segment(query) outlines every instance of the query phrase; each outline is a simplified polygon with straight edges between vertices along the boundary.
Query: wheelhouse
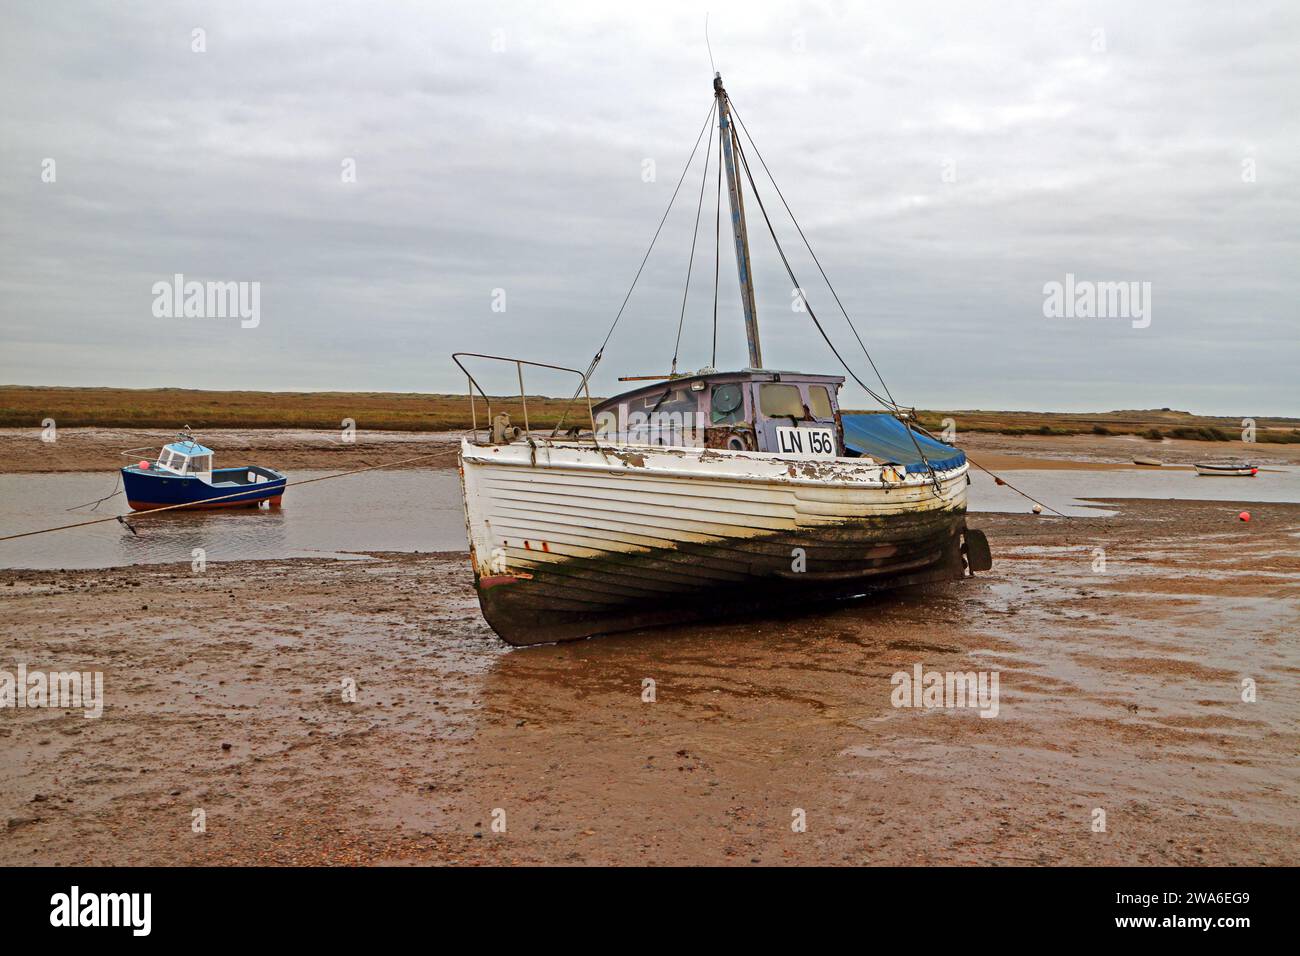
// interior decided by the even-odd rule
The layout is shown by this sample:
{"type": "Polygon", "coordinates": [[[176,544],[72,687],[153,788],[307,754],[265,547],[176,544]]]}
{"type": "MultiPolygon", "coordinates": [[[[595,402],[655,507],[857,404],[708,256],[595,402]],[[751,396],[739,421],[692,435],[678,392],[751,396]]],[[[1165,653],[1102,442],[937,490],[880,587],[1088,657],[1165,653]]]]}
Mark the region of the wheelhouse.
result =
{"type": "Polygon", "coordinates": [[[155,464],[155,469],[186,477],[197,477],[205,481],[211,482],[213,467],[213,451],[193,441],[182,441],[164,445],[155,464]]]}
{"type": "Polygon", "coordinates": [[[609,398],[593,407],[598,439],[615,443],[699,447],[795,454],[801,457],[841,457],[846,455],[838,396],[844,377],[781,371],[748,369],[737,372],[705,372],[668,379],[609,398]]]}

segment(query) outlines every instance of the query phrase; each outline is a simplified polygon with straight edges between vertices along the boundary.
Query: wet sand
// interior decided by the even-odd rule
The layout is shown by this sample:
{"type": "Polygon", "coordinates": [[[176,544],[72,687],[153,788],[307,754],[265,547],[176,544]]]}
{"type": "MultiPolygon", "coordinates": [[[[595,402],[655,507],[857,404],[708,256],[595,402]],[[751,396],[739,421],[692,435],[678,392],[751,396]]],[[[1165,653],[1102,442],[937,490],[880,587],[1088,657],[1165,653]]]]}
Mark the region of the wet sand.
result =
{"type": "Polygon", "coordinates": [[[971,520],[989,533],[997,565],[976,580],[854,602],[811,614],[709,624],[515,651],[502,646],[478,616],[464,555],[379,554],[362,563],[307,559],[210,565],[201,575],[181,565],[70,572],[0,571],[4,623],[0,669],[103,670],[107,701],[102,719],[53,710],[0,711],[0,864],[626,863],[665,864],[1300,864],[1300,538],[1300,505],[1254,504],[1250,524],[1224,503],[1120,501],[1118,517],[1057,519],[987,514],[971,520]],[[999,672],[1000,713],[892,708],[890,676],[920,663],[928,670],[999,672]],[[1242,677],[1258,682],[1258,702],[1241,702],[1242,677]],[[357,703],[342,702],[342,679],[357,681],[357,703]],[[206,812],[206,833],[192,833],[193,810],[206,812]],[[1106,572],[1094,572],[1094,548],[1106,548],[1106,572]],[[1106,832],[1093,832],[1094,809],[1106,811],[1106,832]],[[655,702],[642,701],[644,678],[655,680],[655,702]],[[504,810],[505,833],[492,830],[494,809],[504,810]],[[806,833],[791,830],[798,809],[807,817],[806,833]]]}
{"type": "MultiPolygon", "coordinates": [[[[353,469],[420,457],[407,468],[455,468],[460,432],[358,431],[352,444],[343,442],[339,431],[296,429],[213,429],[205,431],[198,437],[217,452],[217,465],[260,464],[286,471],[297,469],[353,469]]],[[[994,471],[1033,468],[1137,468],[1131,460],[1138,456],[1152,457],[1170,465],[1189,466],[1192,462],[1220,458],[1246,458],[1261,464],[1300,464],[1300,445],[1172,440],[1154,442],[1132,436],[1052,436],[959,432],[957,444],[982,465],[994,471]]],[[[174,431],[152,429],[78,428],[59,429],[55,443],[42,442],[39,429],[0,429],[0,473],[31,472],[111,471],[142,457],[154,457],[162,444],[175,438],[174,431]],[[125,449],[138,449],[134,455],[122,455],[125,449]]]]}

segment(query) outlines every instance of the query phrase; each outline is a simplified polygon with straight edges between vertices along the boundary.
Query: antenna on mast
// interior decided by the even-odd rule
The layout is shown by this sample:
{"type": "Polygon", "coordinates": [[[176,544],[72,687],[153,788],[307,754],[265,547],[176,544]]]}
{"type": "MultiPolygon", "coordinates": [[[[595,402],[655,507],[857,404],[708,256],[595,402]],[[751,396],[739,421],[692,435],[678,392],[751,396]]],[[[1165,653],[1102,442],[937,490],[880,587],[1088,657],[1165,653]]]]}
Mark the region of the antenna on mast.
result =
{"type": "Polygon", "coordinates": [[[709,41],[708,28],[709,13],[706,11],[705,31],[706,47],[708,51],[711,71],[717,74],[711,49],[711,45],[709,41]]]}

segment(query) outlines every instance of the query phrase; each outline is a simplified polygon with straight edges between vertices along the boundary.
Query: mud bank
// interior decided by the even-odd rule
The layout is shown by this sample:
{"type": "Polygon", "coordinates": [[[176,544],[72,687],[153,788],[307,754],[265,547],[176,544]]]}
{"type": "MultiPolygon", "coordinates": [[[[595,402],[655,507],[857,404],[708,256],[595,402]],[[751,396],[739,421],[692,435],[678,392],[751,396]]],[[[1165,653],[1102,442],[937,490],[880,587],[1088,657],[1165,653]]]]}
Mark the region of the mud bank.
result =
{"type": "MultiPolygon", "coordinates": [[[[260,464],[281,469],[352,469],[420,457],[407,468],[455,468],[460,432],[426,432],[357,430],[353,442],[345,442],[340,431],[293,429],[209,429],[199,437],[216,451],[218,465],[260,464]]],[[[1023,468],[1135,468],[1131,460],[1136,456],[1153,457],[1170,465],[1190,466],[1195,461],[1225,457],[1244,457],[1262,464],[1300,464],[1300,445],[1172,440],[1155,442],[1130,436],[1013,436],[959,431],[958,444],[985,467],[996,471],[1023,468]]],[[[56,442],[42,442],[39,429],[0,429],[0,473],[113,470],[142,457],[153,457],[164,442],[174,439],[175,432],[155,429],[59,428],[56,442]]]]}
{"type": "Polygon", "coordinates": [[[74,710],[0,710],[0,864],[760,863],[765,864],[1295,864],[1300,862],[1300,555],[1300,505],[1251,505],[1252,522],[1237,522],[1235,505],[1123,500],[1114,519],[980,515],[995,550],[995,570],[973,581],[850,603],[812,614],[677,628],[513,651],[500,644],[479,618],[464,555],[375,554],[365,561],[298,560],[128,568],[108,571],[0,571],[0,669],[103,671],[106,703],[98,720],[74,710]],[[892,706],[893,674],[924,670],[999,674],[999,714],[892,706]],[[1241,701],[1244,677],[1256,681],[1256,702],[1241,701]],[[356,682],[356,703],[344,702],[345,682],[356,682]]]}
{"type": "MultiPolygon", "coordinates": [[[[201,432],[197,437],[215,450],[217,468],[256,463],[282,470],[303,469],[347,470],[419,457],[411,468],[455,468],[460,432],[418,432],[357,430],[348,442],[341,431],[294,429],[214,429],[201,432]]],[[[58,428],[55,442],[42,441],[40,429],[0,429],[0,473],[31,472],[111,471],[142,458],[154,459],[163,444],[175,439],[176,431],[154,429],[58,428]]]]}

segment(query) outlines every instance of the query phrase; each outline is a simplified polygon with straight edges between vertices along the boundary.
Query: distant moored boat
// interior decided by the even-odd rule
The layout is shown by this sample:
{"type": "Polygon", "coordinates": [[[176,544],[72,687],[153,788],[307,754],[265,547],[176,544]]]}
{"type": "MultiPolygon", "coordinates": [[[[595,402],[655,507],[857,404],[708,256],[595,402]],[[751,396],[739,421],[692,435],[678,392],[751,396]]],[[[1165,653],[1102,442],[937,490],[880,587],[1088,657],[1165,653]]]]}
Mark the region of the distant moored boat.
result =
{"type": "Polygon", "coordinates": [[[1194,467],[1197,474],[1203,476],[1230,476],[1253,477],[1258,471],[1258,467],[1250,463],[1238,461],[1230,462],[1195,463],[1194,467]]]}

